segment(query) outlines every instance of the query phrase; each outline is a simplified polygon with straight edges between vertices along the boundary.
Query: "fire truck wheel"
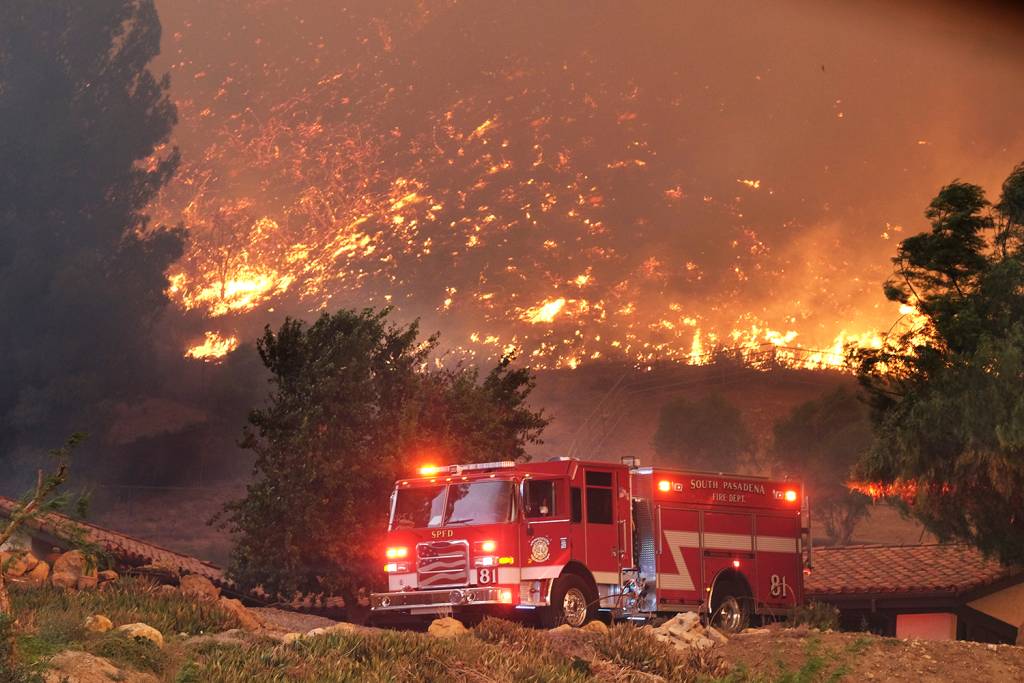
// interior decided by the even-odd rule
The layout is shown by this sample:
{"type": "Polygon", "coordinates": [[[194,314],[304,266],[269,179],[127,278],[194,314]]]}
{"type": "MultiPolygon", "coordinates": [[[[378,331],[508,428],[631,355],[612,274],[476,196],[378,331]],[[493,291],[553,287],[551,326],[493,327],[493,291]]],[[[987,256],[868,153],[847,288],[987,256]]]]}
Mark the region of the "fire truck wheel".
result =
{"type": "Polygon", "coordinates": [[[549,628],[564,624],[577,628],[596,618],[598,597],[585,580],[575,574],[564,574],[555,581],[551,595],[551,605],[541,613],[542,624],[549,628]]]}
{"type": "Polygon", "coordinates": [[[742,588],[732,583],[725,583],[716,587],[714,593],[714,602],[712,606],[712,624],[719,630],[730,633],[736,633],[747,627],[750,621],[750,599],[742,588]]]}

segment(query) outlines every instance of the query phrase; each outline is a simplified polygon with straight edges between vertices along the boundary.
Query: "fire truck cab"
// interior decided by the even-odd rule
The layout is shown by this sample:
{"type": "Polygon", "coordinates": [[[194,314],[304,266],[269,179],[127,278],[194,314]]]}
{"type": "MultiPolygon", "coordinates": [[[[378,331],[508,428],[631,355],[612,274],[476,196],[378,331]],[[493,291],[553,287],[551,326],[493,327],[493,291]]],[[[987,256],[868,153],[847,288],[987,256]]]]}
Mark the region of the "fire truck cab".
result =
{"type": "Polygon", "coordinates": [[[546,626],[564,623],[579,627],[605,610],[614,618],[644,620],[665,612],[698,611],[723,628],[737,630],[753,615],[783,615],[802,602],[807,510],[799,483],[746,476],[681,471],[561,458],[545,462],[515,463],[510,461],[422,468],[420,476],[398,481],[392,496],[389,529],[382,552],[390,589],[371,595],[372,611],[423,614],[485,612],[511,615],[514,610],[532,610],[546,626]]]}

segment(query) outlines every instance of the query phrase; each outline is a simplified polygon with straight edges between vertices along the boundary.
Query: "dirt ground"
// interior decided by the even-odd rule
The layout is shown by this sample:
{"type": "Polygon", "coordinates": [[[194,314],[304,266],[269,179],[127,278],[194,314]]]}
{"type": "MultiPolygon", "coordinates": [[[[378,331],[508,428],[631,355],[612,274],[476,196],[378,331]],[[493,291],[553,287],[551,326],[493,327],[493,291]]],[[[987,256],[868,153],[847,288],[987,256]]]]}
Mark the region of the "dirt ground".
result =
{"type": "Polygon", "coordinates": [[[717,651],[732,665],[770,678],[775,673],[804,671],[809,675],[799,680],[954,682],[980,683],[1024,681],[1024,647],[957,641],[930,641],[904,640],[857,633],[821,632],[799,629],[752,629],[734,636],[717,651]]]}

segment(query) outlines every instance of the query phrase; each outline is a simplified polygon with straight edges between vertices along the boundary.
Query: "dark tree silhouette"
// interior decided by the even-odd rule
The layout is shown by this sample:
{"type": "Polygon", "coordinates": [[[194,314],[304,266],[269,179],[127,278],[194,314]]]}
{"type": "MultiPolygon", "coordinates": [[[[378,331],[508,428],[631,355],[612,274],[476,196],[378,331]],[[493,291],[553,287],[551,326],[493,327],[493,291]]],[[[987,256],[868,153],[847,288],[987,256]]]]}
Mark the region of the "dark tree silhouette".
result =
{"type": "Polygon", "coordinates": [[[924,317],[924,325],[897,336],[888,347],[858,352],[859,378],[871,398],[874,442],[859,466],[859,475],[878,491],[899,493],[913,514],[942,539],[966,540],[1010,563],[1024,561],[1024,331],[1024,163],[1004,181],[1000,202],[992,207],[981,187],[956,181],[942,188],[925,213],[932,229],[902,241],[895,258],[895,273],[884,289],[889,299],[916,306],[924,317]]]}
{"type": "Polygon", "coordinates": [[[83,411],[101,411],[114,401],[130,398],[146,387],[153,374],[152,325],[166,303],[166,267],[182,254],[183,232],[150,226],[143,211],[178,166],[177,151],[166,146],[177,115],[167,94],[168,78],[157,79],[146,67],[159,51],[160,27],[153,0],[7,0],[0,4],[0,320],[4,321],[0,344],[5,369],[0,388],[0,441],[8,452],[13,437],[37,442],[47,434],[95,419],[83,417],[83,411]]]}
{"type": "Polygon", "coordinates": [[[716,394],[692,401],[683,397],[674,399],[666,404],[661,410],[658,427],[654,437],[654,446],[657,453],[674,466],[696,469],[735,471],[742,461],[753,454],[755,447],[754,439],[743,420],[740,411],[721,395],[716,394]]]}
{"type": "Polygon", "coordinates": [[[505,460],[525,457],[525,444],[537,441],[548,420],[524,404],[534,384],[530,372],[501,363],[480,382],[476,371],[464,368],[431,371],[426,368],[437,338],[420,339],[417,323],[402,327],[387,323],[388,311],[345,311],[323,316],[311,325],[288,318],[276,332],[268,327],[257,343],[260,355],[271,374],[272,391],[265,407],[252,411],[243,445],[255,455],[254,476],[245,498],[226,505],[222,520],[234,536],[229,572],[241,585],[261,587],[272,595],[290,597],[295,591],[347,595],[380,579],[380,541],[386,526],[387,502],[395,480],[411,473],[428,458],[434,464],[505,460]]]}

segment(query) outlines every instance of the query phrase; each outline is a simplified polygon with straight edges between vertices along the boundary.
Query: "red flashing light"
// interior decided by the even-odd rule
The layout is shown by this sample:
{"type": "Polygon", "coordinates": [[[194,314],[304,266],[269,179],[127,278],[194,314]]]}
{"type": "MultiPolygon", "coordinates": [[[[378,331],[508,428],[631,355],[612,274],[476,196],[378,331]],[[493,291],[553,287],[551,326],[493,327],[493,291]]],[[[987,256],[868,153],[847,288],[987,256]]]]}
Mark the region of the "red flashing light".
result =
{"type": "Polygon", "coordinates": [[[391,547],[386,549],[386,557],[389,559],[398,559],[407,557],[408,553],[408,548],[404,547],[391,547]]]}
{"type": "Polygon", "coordinates": [[[792,490],[786,490],[784,495],[786,502],[795,502],[797,499],[797,491],[790,489],[792,490]]]}
{"type": "Polygon", "coordinates": [[[495,551],[497,547],[496,542],[492,540],[486,540],[481,543],[481,550],[487,553],[491,553],[495,551]]]}
{"type": "Polygon", "coordinates": [[[421,476],[429,476],[436,475],[441,469],[440,467],[431,464],[427,464],[420,467],[419,472],[421,476]]]}
{"type": "Polygon", "coordinates": [[[734,559],[732,562],[733,567],[738,569],[739,568],[741,563],[740,562],[739,560],[734,559]]]}
{"type": "Polygon", "coordinates": [[[661,480],[658,484],[658,489],[663,492],[667,492],[671,490],[671,482],[667,480],[661,480]]]}

